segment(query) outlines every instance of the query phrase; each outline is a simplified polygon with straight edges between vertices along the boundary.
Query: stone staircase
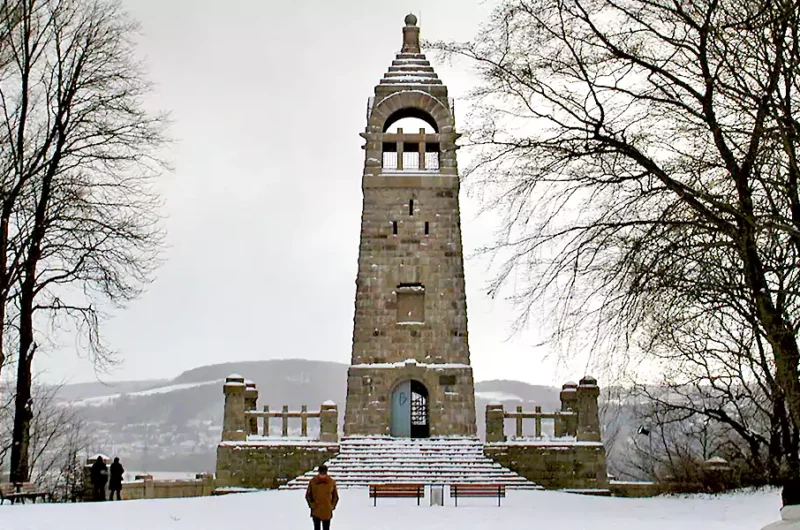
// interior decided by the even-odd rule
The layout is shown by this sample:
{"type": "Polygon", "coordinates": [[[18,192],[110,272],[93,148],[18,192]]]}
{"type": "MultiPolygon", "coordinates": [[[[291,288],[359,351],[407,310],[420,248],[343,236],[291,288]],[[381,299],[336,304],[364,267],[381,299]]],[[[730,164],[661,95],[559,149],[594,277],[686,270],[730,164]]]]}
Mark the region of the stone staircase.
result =
{"type": "MultiPolygon", "coordinates": [[[[510,489],[543,489],[537,485],[498,464],[483,454],[483,444],[476,439],[452,438],[430,439],[408,439],[369,437],[352,437],[343,439],[340,443],[340,454],[327,462],[329,473],[336,481],[339,487],[362,487],[374,483],[417,483],[432,484],[483,483],[504,484],[510,489]]],[[[292,489],[306,488],[309,480],[317,474],[315,469],[287,483],[283,488],[292,489]]]]}

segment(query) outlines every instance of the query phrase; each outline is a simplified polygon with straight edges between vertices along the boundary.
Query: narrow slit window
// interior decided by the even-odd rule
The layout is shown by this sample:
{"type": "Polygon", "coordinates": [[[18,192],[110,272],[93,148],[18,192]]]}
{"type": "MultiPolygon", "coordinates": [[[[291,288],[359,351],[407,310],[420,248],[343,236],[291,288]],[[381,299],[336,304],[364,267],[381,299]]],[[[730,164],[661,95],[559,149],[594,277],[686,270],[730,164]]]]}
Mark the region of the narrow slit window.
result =
{"type": "Polygon", "coordinates": [[[429,222],[426,221],[424,224],[424,233],[425,235],[429,235],[429,222]]]}
{"type": "Polygon", "coordinates": [[[398,225],[397,221],[392,221],[392,230],[394,235],[397,235],[398,233],[398,225]]]}
{"type": "Polygon", "coordinates": [[[409,201],[409,215],[412,216],[414,215],[414,200],[412,199],[410,200],[409,201]]]}

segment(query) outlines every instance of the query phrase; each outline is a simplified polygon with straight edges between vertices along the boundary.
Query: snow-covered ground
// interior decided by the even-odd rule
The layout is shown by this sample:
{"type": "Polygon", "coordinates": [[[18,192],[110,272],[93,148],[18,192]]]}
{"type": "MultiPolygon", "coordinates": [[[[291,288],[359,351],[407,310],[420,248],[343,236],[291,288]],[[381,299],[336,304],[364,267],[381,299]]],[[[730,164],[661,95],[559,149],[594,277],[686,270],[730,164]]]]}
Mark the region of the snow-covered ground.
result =
{"type": "MultiPolygon", "coordinates": [[[[534,528],[576,530],[644,530],[757,530],[779,518],[780,494],[775,490],[731,494],[717,497],[698,496],[639,499],[604,498],[545,491],[511,491],[499,509],[493,499],[462,499],[458,508],[446,497],[446,507],[430,507],[428,501],[418,508],[414,500],[400,499],[379,500],[375,509],[365,489],[341,490],[341,501],[331,528],[351,530],[468,529],[481,530],[534,528]]],[[[230,528],[308,529],[312,527],[302,491],[290,490],[238,494],[218,497],[88,504],[51,504],[0,506],[0,530],[142,530],[220,530],[230,528]]]]}

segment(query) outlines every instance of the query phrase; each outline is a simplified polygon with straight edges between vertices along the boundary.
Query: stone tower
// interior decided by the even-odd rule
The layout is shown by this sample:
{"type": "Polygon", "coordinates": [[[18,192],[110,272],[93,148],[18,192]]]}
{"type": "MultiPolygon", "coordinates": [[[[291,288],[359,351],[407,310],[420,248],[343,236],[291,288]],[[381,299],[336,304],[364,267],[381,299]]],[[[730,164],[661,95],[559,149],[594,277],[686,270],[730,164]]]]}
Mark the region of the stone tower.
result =
{"type": "Polygon", "coordinates": [[[416,16],[406,16],[402,48],[368,102],[366,131],[360,135],[367,141],[362,184],[363,206],[351,366],[349,370],[344,435],[385,435],[420,438],[431,436],[476,436],[474,388],[468,343],[466,303],[459,206],[459,180],[457,172],[453,101],[421,50],[416,16]],[[405,118],[417,118],[428,124],[429,129],[389,131],[392,125],[405,118]]]}

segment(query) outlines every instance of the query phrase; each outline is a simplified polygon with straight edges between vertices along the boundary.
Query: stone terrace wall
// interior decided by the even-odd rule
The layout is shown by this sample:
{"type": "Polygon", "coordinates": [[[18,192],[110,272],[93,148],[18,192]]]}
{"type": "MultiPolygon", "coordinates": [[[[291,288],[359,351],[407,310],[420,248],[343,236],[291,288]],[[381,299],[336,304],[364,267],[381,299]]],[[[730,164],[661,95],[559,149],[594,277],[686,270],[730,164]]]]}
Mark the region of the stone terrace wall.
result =
{"type": "Polygon", "coordinates": [[[206,496],[211,495],[215,488],[215,481],[212,475],[198,474],[196,479],[172,480],[155,480],[149,475],[143,476],[137,480],[123,483],[121,495],[122,500],[151,499],[180,498],[206,496]]]}
{"type": "Polygon", "coordinates": [[[504,443],[485,444],[484,450],[485,454],[505,467],[549,489],[608,489],[608,484],[604,446],[599,442],[572,442],[543,444],[534,442],[510,442],[504,443]]]}
{"type": "Polygon", "coordinates": [[[286,440],[282,443],[255,443],[251,445],[246,443],[222,443],[218,446],[217,453],[216,486],[223,487],[276,488],[335,457],[339,451],[339,445],[321,442],[310,442],[286,440]]]}

